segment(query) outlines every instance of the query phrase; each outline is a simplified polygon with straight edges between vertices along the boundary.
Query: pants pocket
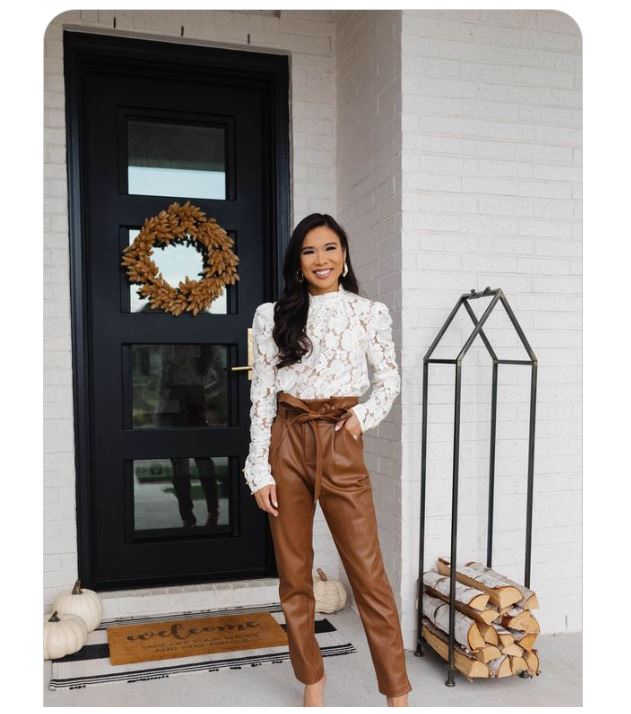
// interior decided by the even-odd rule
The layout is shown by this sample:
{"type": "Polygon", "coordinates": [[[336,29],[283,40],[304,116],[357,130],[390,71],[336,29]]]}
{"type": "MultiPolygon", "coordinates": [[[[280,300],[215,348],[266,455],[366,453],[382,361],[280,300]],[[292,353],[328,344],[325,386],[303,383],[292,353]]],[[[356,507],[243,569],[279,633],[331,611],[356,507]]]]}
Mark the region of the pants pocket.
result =
{"type": "Polygon", "coordinates": [[[357,438],[344,426],[340,429],[345,432],[347,436],[350,441],[363,450],[363,434],[360,433],[357,438]]]}

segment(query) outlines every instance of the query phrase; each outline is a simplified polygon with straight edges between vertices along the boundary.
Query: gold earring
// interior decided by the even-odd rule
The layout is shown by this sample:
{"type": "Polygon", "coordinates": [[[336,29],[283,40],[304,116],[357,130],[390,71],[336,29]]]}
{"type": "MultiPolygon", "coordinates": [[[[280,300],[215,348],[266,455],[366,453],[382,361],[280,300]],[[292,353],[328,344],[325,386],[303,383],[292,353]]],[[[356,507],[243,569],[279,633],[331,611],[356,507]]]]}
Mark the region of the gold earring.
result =
{"type": "Polygon", "coordinates": [[[346,261],[344,263],[344,270],[342,274],[344,276],[346,276],[348,272],[348,267],[346,261]]]}
{"type": "Polygon", "coordinates": [[[299,269],[296,273],[298,282],[301,282],[301,284],[304,280],[304,273],[303,275],[299,269]]]}

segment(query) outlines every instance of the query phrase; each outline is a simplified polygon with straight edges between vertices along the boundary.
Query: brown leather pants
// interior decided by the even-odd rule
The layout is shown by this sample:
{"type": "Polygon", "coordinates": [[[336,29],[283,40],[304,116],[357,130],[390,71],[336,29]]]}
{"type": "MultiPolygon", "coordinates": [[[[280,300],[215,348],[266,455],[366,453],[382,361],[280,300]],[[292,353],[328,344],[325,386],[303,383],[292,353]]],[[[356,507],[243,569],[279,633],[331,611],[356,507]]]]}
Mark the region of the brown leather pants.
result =
{"type": "Polygon", "coordinates": [[[362,435],[357,439],[343,426],[337,433],[333,427],[358,401],[356,395],[303,400],[281,390],[278,394],[277,415],[272,425],[269,460],[276,483],[278,516],[268,514],[279,575],[279,597],[285,617],[291,664],[298,680],[305,684],[318,682],[324,674],[323,659],[314,633],[315,601],[313,590],[313,520],[318,499],[350,582],[369,646],[380,693],[389,696],[401,695],[412,690],[407,676],[400,622],[393,594],[384,566],[379,541],[370,480],[364,461],[362,435]]]}

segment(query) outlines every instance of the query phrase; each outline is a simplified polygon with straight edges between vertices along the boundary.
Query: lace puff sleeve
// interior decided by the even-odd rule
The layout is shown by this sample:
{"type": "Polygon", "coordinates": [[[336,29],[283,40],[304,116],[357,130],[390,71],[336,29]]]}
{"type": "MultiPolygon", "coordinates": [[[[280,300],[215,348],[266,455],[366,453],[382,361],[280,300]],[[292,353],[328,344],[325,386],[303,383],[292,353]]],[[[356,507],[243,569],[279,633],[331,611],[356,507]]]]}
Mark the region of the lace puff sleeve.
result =
{"type": "Polygon", "coordinates": [[[373,367],[372,388],[368,399],[352,408],[356,414],[363,432],[376,426],[382,421],[389,412],[394,401],[400,392],[401,382],[395,355],[395,348],[392,336],[392,319],[387,306],[381,302],[374,301],[371,306],[370,317],[368,323],[369,338],[367,352],[368,363],[373,367]]]}
{"type": "Polygon", "coordinates": [[[268,460],[272,425],[277,411],[276,367],[277,347],[272,335],[273,325],[273,303],[269,302],[258,306],[254,315],[252,328],[253,344],[253,372],[250,395],[251,400],[250,419],[250,447],[243,471],[247,483],[252,493],[269,484],[275,483],[268,460]]]}

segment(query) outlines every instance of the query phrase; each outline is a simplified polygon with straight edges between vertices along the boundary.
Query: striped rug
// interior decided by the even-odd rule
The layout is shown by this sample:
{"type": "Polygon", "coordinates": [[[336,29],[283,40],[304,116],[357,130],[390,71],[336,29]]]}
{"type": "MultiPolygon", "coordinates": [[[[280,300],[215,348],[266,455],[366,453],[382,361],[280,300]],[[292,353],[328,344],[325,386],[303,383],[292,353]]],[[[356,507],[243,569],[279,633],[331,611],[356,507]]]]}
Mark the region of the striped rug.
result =
{"type": "MultiPolygon", "coordinates": [[[[51,678],[48,688],[52,690],[82,688],[91,685],[119,682],[133,683],[188,673],[218,671],[225,668],[238,669],[276,663],[289,662],[289,653],[286,645],[252,650],[244,650],[123,665],[110,664],[106,629],[111,626],[183,619],[252,612],[270,612],[284,629],[285,621],[281,605],[273,606],[229,608],[219,610],[179,613],[175,615],[117,619],[103,622],[98,628],[89,634],[86,644],[79,652],[51,661],[51,678]]],[[[315,634],[323,657],[351,654],[357,651],[353,644],[343,637],[331,622],[323,614],[315,613],[315,634]]]]}

